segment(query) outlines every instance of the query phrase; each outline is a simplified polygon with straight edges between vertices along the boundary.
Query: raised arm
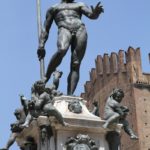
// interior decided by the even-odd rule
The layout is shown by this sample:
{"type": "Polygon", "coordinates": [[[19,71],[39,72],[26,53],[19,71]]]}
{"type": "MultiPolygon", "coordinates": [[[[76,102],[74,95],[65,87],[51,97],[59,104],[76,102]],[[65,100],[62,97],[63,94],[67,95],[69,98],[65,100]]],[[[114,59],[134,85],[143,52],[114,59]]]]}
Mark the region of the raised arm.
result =
{"type": "Polygon", "coordinates": [[[44,49],[46,41],[47,41],[49,35],[49,31],[53,22],[54,15],[53,17],[54,13],[53,15],[54,9],[52,6],[50,9],[49,8],[46,14],[46,18],[44,23],[44,27],[40,36],[40,40],[39,44],[38,53],[37,51],[39,59],[42,59],[45,55],[45,49],[44,49]]]}
{"type": "Polygon", "coordinates": [[[8,150],[14,143],[16,139],[17,135],[17,133],[11,133],[11,134],[5,147],[5,148],[0,149],[2,150],[8,150]]]}
{"type": "Polygon", "coordinates": [[[88,6],[84,5],[82,5],[81,10],[82,13],[86,16],[91,19],[97,19],[98,18],[100,14],[104,12],[103,6],[99,4],[101,4],[101,2],[98,2],[96,6],[95,7],[91,6],[91,10],[88,6]]]}

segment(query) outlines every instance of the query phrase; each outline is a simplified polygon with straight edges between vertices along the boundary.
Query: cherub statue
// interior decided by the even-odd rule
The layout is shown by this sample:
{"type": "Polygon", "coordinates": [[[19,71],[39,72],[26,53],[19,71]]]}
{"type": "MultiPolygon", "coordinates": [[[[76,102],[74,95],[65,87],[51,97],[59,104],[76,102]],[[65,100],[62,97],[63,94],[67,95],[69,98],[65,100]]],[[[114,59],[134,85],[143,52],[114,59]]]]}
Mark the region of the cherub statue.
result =
{"type": "Polygon", "coordinates": [[[107,100],[106,103],[104,110],[104,119],[106,119],[106,121],[104,125],[102,126],[105,128],[110,127],[108,126],[115,122],[116,123],[122,123],[123,125],[124,131],[129,135],[131,139],[138,139],[138,137],[134,134],[133,130],[129,127],[129,124],[127,120],[126,121],[126,116],[127,116],[129,111],[128,107],[124,106],[123,106],[120,104],[124,96],[124,93],[122,89],[114,89],[112,93],[107,100]]]}
{"type": "Polygon", "coordinates": [[[15,123],[11,124],[11,132],[13,133],[11,133],[9,138],[7,142],[5,147],[1,149],[0,150],[8,150],[14,143],[18,135],[22,130],[23,129],[19,126],[25,122],[25,119],[26,117],[23,109],[19,108],[20,109],[16,109],[14,113],[15,116],[17,120],[15,123]]]}
{"type": "Polygon", "coordinates": [[[32,94],[31,99],[32,100],[28,101],[27,109],[28,107],[28,115],[27,115],[25,123],[21,126],[24,127],[28,127],[29,125],[29,124],[33,118],[36,118],[41,115],[50,116],[55,116],[58,121],[63,125],[66,125],[66,123],[65,123],[61,114],[53,105],[53,101],[50,96],[50,95],[47,91],[45,85],[45,83],[41,81],[37,81],[37,83],[36,81],[32,87],[32,94]]]}
{"type": "Polygon", "coordinates": [[[106,121],[106,123],[102,126],[105,128],[107,128],[111,123],[116,121],[124,114],[121,108],[120,102],[121,102],[124,96],[124,92],[120,89],[114,89],[112,93],[107,100],[105,105],[104,112],[104,118],[106,121]]]}

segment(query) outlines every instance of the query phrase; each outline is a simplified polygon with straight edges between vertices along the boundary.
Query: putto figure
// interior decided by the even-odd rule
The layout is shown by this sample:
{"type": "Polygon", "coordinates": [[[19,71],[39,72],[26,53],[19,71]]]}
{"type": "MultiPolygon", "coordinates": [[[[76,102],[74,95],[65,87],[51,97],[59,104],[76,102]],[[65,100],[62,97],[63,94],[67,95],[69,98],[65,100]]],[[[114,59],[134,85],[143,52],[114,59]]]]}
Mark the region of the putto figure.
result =
{"type": "Polygon", "coordinates": [[[123,111],[122,111],[120,103],[122,100],[124,96],[124,92],[120,89],[114,89],[112,93],[107,100],[106,103],[104,110],[104,119],[106,119],[106,123],[102,126],[105,128],[106,128],[112,123],[117,121],[120,117],[124,115],[123,111]]]}
{"type": "Polygon", "coordinates": [[[110,127],[108,126],[112,124],[113,123],[121,123],[123,124],[123,128],[125,132],[129,135],[131,139],[133,139],[137,140],[138,138],[134,133],[132,129],[130,128],[129,123],[126,119],[126,118],[128,114],[129,110],[127,106],[123,106],[120,104],[124,96],[124,93],[122,89],[114,89],[112,93],[107,100],[104,111],[104,119],[106,119],[106,121],[104,125],[102,126],[105,128],[110,127]]]}
{"type": "Polygon", "coordinates": [[[11,132],[13,133],[11,133],[9,138],[7,142],[5,147],[1,149],[0,150],[9,150],[9,148],[13,145],[16,140],[16,139],[18,136],[18,135],[22,130],[22,128],[20,128],[20,125],[24,123],[25,121],[26,116],[24,110],[21,108],[17,109],[16,109],[14,113],[15,116],[17,120],[15,123],[11,124],[11,132]]]}
{"type": "Polygon", "coordinates": [[[71,46],[71,51],[72,53],[71,58],[71,62],[70,73],[68,77],[68,83],[67,94],[69,95],[73,95],[79,80],[79,73],[80,65],[85,53],[87,42],[87,34],[85,26],[82,22],[81,19],[82,15],[84,15],[89,18],[92,19],[97,19],[102,12],[104,12],[103,8],[100,4],[100,1],[96,6],[96,7],[91,6],[91,9],[84,4],[85,3],[78,2],[74,2],[74,0],[62,0],[60,4],[57,4],[48,9],[46,16],[46,19],[44,25],[44,29],[40,37],[40,41],[38,51],[37,50],[39,60],[41,60],[45,55],[45,44],[48,38],[50,29],[53,21],[55,21],[55,22],[58,27],[57,51],[52,57],[49,63],[45,77],[44,81],[47,82],[51,76],[51,75],[60,64],[62,60],[70,46],[71,46]]]}
{"type": "Polygon", "coordinates": [[[26,106],[28,110],[28,113],[25,122],[22,126],[23,127],[28,127],[30,123],[33,119],[33,118],[37,118],[41,115],[48,116],[54,116],[59,122],[60,123],[65,126],[68,123],[65,123],[63,118],[61,114],[53,105],[53,100],[51,98],[49,93],[47,93],[45,85],[46,84],[41,81],[38,81],[34,83],[32,87],[32,93],[31,100],[28,101],[26,106]]]}

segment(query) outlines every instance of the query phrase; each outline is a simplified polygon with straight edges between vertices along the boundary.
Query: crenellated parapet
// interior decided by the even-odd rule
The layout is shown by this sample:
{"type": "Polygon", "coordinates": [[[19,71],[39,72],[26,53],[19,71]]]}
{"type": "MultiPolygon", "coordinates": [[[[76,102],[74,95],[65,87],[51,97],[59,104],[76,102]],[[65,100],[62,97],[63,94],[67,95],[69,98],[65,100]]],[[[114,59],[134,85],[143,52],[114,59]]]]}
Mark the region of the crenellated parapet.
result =
{"type": "Polygon", "coordinates": [[[90,74],[90,79],[93,84],[94,84],[97,78],[97,73],[95,68],[92,68],[90,74]]]}
{"type": "MultiPolygon", "coordinates": [[[[100,116],[103,120],[104,114],[104,107],[107,99],[109,95],[114,88],[120,88],[124,91],[125,95],[123,99],[122,104],[128,107],[130,111],[128,117],[128,119],[135,132],[138,133],[139,141],[134,144],[131,141],[124,133],[122,136],[121,145],[121,149],[124,150],[128,149],[129,150],[139,150],[148,149],[150,145],[150,121],[149,117],[150,111],[150,103],[149,99],[150,95],[150,73],[143,73],[142,68],[142,64],[140,48],[135,48],[130,47],[125,51],[120,49],[118,53],[114,52],[110,54],[98,55],[95,61],[95,68],[92,68],[90,72],[90,80],[85,83],[85,91],[80,96],[87,100],[87,105],[91,111],[93,107],[93,102],[98,102],[100,116]],[[141,131],[142,128],[142,133],[141,131]]],[[[150,53],[149,55],[149,62],[150,60],[150,53]]]]}
{"type": "Polygon", "coordinates": [[[91,91],[95,93],[100,89],[104,89],[107,84],[108,86],[108,82],[110,87],[111,87],[110,81],[111,83],[113,79],[114,81],[115,79],[115,86],[121,85],[123,83],[131,83],[136,85],[141,84],[139,85],[143,84],[147,86],[150,84],[150,75],[142,72],[141,57],[140,48],[137,48],[135,49],[131,47],[129,47],[127,51],[121,50],[120,49],[118,53],[114,52],[113,52],[109,55],[105,53],[103,56],[99,55],[97,57],[95,60],[95,68],[92,68],[90,72],[90,81],[87,81],[85,85],[85,89],[84,98],[89,99],[91,99],[90,95],[94,95],[90,93],[92,92],[91,91]]]}

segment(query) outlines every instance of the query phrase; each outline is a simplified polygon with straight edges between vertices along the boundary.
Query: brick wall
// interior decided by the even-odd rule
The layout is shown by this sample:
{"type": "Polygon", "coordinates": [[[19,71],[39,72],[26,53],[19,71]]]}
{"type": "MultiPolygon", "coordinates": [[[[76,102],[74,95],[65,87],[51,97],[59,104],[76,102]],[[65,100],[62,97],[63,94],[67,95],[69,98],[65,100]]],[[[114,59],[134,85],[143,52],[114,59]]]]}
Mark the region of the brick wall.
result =
{"type": "Polygon", "coordinates": [[[142,73],[140,48],[134,49],[130,46],[127,51],[119,50],[118,54],[113,52],[110,56],[108,54],[104,54],[104,56],[98,55],[95,61],[95,68],[92,68],[90,72],[90,81],[85,82],[85,92],[80,95],[87,100],[88,109],[92,109],[92,101],[98,101],[100,110],[100,117],[103,118],[104,106],[107,98],[113,89],[114,88],[121,88],[125,91],[125,96],[122,103],[130,108],[130,113],[128,119],[132,128],[137,133],[139,137],[139,141],[131,141],[127,135],[122,132],[122,139],[121,150],[150,150],[150,93],[150,73],[142,73]]]}

